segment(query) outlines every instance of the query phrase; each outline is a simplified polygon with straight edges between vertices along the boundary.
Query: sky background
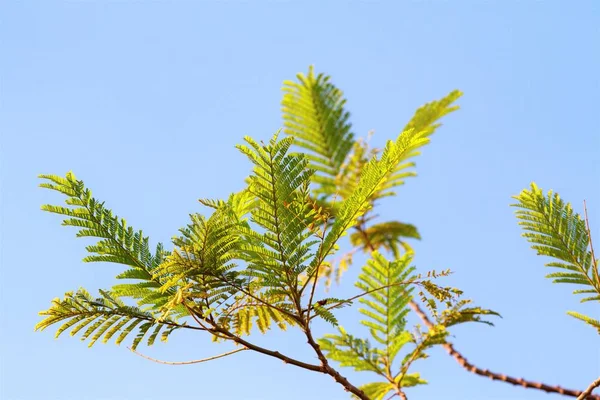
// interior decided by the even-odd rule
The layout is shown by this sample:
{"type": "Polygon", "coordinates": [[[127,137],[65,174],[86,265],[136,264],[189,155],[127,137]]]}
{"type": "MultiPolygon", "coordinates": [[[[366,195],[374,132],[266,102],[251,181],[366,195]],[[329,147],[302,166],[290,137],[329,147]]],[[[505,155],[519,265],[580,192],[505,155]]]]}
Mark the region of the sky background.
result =
{"type": "MultiPolygon", "coordinates": [[[[479,305],[498,310],[503,316],[492,329],[484,325],[461,326],[453,330],[455,347],[480,368],[581,390],[600,374],[600,341],[595,331],[565,314],[568,309],[599,317],[598,309],[580,305],[568,286],[553,285],[545,278],[544,259],[537,257],[520,235],[510,199],[534,179],[543,189],[555,189],[579,211],[587,198],[591,222],[600,247],[599,136],[600,2],[591,1],[325,2],[91,1],[4,1],[0,7],[1,252],[0,257],[0,400],[98,400],[219,399],[223,400],[348,399],[348,395],[332,379],[248,352],[206,364],[178,367],[161,365],[142,359],[121,346],[97,344],[94,348],[66,335],[54,341],[54,329],[34,334],[37,312],[48,307],[51,299],[82,286],[92,291],[111,286],[120,266],[82,263],[85,242],[74,238],[74,229],[60,227],[60,217],[39,211],[41,204],[63,202],[61,195],[37,188],[37,173],[63,174],[72,169],[115,212],[156,241],[168,242],[190,213],[204,211],[196,199],[224,197],[241,187],[251,165],[234,147],[246,135],[267,140],[280,126],[281,83],[314,64],[317,71],[328,73],[347,98],[354,132],[361,137],[375,129],[375,145],[396,136],[417,107],[457,88],[465,92],[459,111],[449,116],[417,162],[419,176],[400,189],[399,196],[382,202],[381,216],[417,224],[424,239],[415,245],[419,271],[451,269],[456,273],[445,282],[459,287],[479,305]]],[[[468,373],[440,349],[414,367],[431,385],[406,390],[410,399],[547,400],[561,397],[500,383],[468,373]]],[[[190,360],[226,351],[203,336],[176,332],[166,344],[139,348],[146,354],[166,360],[190,360]]],[[[269,347],[313,362],[315,357],[299,334],[270,333],[255,340],[269,347]]],[[[354,294],[352,283],[360,266],[360,258],[333,294],[354,294]]],[[[347,310],[340,318],[347,330],[357,329],[357,314],[347,310]]],[[[355,383],[369,382],[369,374],[342,370],[355,383]]],[[[334,330],[325,324],[315,326],[319,335],[334,330]]]]}

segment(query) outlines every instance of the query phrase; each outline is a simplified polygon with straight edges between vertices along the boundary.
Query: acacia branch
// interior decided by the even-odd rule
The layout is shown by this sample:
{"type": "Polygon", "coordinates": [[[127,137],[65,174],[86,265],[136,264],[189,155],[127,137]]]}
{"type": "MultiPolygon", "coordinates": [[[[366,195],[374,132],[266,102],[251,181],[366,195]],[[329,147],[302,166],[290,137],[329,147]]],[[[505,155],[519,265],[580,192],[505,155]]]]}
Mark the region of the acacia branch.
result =
{"type": "MultiPolygon", "coordinates": [[[[567,396],[576,397],[581,396],[584,392],[579,390],[567,389],[561,387],[557,385],[555,386],[549,385],[539,382],[532,381],[521,378],[517,378],[483,369],[476,366],[471,363],[459,352],[455,349],[452,343],[447,342],[441,346],[447,351],[447,353],[451,356],[464,368],[468,371],[478,375],[487,377],[493,380],[497,380],[521,387],[541,390],[550,393],[556,393],[567,396]]],[[[411,302],[409,305],[421,319],[426,326],[430,329],[434,326],[424,312],[420,308],[418,304],[411,302]]],[[[587,395],[586,400],[600,400],[600,396],[594,395],[587,395]]]]}
{"type": "Polygon", "coordinates": [[[200,363],[209,361],[221,358],[243,351],[248,350],[247,348],[242,348],[238,349],[228,352],[202,359],[196,360],[187,361],[179,362],[172,362],[160,360],[147,356],[133,349],[134,348],[126,347],[135,354],[141,357],[157,363],[169,365],[186,365],[200,363]]]}
{"type": "MultiPolygon", "coordinates": [[[[362,400],[370,400],[361,390],[350,383],[346,378],[342,376],[334,369],[330,365],[318,345],[313,338],[309,328],[305,328],[305,332],[309,343],[318,355],[321,365],[309,364],[287,356],[277,351],[270,350],[256,345],[247,341],[225,329],[221,327],[213,321],[204,320],[213,327],[207,330],[215,336],[230,340],[241,345],[250,350],[282,360],[284,363],[294,365],[298,367],[317,372],[325,373],[331,376],[348,391],[354,394],[362,400]]],[[[194,310],[184,303],[186,307],[195,320],[202,326],[206,326],[196,317],[194,310]]]]}
{"type": "MultiPolygon", "coordinates": [[[[596,395],[587,394],[583,391],[563,388],[557,385],[554,386],[541,383],[513,377],[503,374],[493,372],[486,369],[482,369],[472,364],[458,351],[454,347],[452,343],[446,341],[442,346],[450,356],[454,358],[459,364],[468,371],[478,375],[487,377],[491,379],[500,381],[526,388],[536,389],[551,393],[556,393],[567,396],[576,397],[584,395],[586,400],[600,400],[600,396],[596,395]]],[[[430,330],[435,326],[421,309],[417,303],[412,300],[408,304],[430,330]]],[[[369,238],[362,225],[357,225],[354,228],[363,235],[367,247],[374,251],[376,250],[369,238]]]]}
{"type": "MultiPolygon", "coordinates": [[[[248,349],[276,358],[281,359],[284,363],[288,364],[288,363],[302,368],[318,372],[325,372],[320,366],[306,363],[286,356],[277,351],[269,350],[253,344],[235,335],[229,331],[219,326],[213,321],[205,321],[210,324],[211,324],[212,328],[207,327],[207,331],[217,337],[233,341],[243,346],[248,349]]],[[[184,303],[189,312],[199,325],[205,326],[196,316],[194,310],[184,303]]]]}

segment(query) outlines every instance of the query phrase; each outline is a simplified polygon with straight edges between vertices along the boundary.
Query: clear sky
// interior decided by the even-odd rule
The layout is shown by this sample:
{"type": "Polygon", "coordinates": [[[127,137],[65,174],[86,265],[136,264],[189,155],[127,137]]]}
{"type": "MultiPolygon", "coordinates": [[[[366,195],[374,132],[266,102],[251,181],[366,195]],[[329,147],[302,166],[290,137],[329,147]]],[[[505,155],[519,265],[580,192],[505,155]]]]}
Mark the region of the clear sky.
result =
{"type": "MultiPolygon", "coordinates": [[[[376,144],[396,136],[417,107],[456,88],[464,91],[460,111],[448,117],[418,162],[418,175],[383,205],[382,215],[417,224],[424,239],[415,245],[419,270],[451,268],[455,273],[447,282],[460,287],[480,305],[492,308],[504,315],[493,329],[480,325],[457,327],[453,341],[469,360],[485,369],[581,390],[600,374],[600,342],[596,331],[564,314],[574,309],[599,318],[598,308],[581,307],[568,286],[552,285],[544,276],[543,259],[535,256],[519,233],[509,198],[534,180],[544,189],[553,188],[580,209],[587,198],[591,221],[600,246],[599,140],[600,3],[595,1],[476,1],[364,2],[49,1],[4,1],[0,7],[1,62],[0,67],[1,196],[0,393],[1,400],[196,400],[347,399],[347,395],[333,380],[250,352],[206,364],[178,367],[155,364],[112,344],[92,347],[66,335],[54,341],[52,331],[33,333],[38,311],[47,308],[51,299],[82,285],[91,291],[109,287],[120,266],[82,263],[85,242],[74,238],[74,230],[61,227],[59,217],[39,211],[40,204],[63,202],[59,195],[37,188],[39,173],[63,174],[72,169],[106,204],[136,228],[143,228],[153,242],[167,242],[186,221],[188,213],[202,210],[196,199],[222,197],[240,188],[251,166],[234,147],[246,135],[267,140],[280,126],[281,83],[314,64],[318,71],[328,73],[347,96],[355,133],[362,136],[374,128],[376,144]]],[[[406,391],[410,399],[540,400],[560,397],[491,381],[466,372],[440,349],[414,366],[431,384],[406,391]]],[[[224,351],[201,336],[176,332],[166,344],[139,349],[160,359],[181,361],[209,356],[224,351]]],[[[274,332],[256,339],[261,343],[312,361],[314,357],[298,334],[284,335],[274,332]]],[[[368,381],[367,375],[344,370],[344,374],[357,383],[368,381]]],[[[343,314],[341,324],[352,331],[356,314],[343,314]]],[[[346,275],[347,294],[360,264],[346,275]]],[[[318,325],[320,334],[332,328],[318,325]]]]}

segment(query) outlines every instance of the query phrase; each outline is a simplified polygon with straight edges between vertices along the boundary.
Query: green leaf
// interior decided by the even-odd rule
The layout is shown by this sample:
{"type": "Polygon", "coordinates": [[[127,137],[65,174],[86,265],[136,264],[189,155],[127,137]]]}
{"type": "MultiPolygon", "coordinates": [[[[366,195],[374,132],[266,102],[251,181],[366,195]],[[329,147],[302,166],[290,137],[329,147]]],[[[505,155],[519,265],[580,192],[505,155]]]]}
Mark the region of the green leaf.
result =
{"type": "Polygon", "coordinates": [[[360,389],[372,400],[382,400],[385,396],[390,390],[394,390],[394,386],[387,382],[373,382],[360,386],[360,389]]]}
{"type": "Polygon", "coordinates": [[[351,130],[351,125],[348,121],[350,115],[344,108],[346,102],[341,91],[330,82],[330,77],[323,74],[316,75],[311,65],[307,75],[297,74],[298,82],[284,81],[282,106],[284,125],[284,133],[295,138],[295,144],[305,151],[310,168],[316,171],[314,181],[320,184],[322,193],[331,194],[335,192],[335,179],[354,142],[351,130]]]}
{"type": "MultiPolygon", "coordinates": [[[[521,235],[528,240],[537,254],[556,259],[546,264],[547,267],[557,268],[563,270],[547,274],[547,278],[552,279],[554,283],[568,283],[586,286],[589,288],[574,290],[574,294],[586,293],[595,295],[586,297],[581,301],[600,301],[600,276],[597,263],[593,262],[592,252],[588,250],[590,243],[590,239],[585,220],[578,214],[574,212],[570,203],[565,203],[558,194],[548,190],[546,196],[535,183],[531,183],[530,189],[523,190],[519,195],[514,197],[518,202],[512,205],[518,208],[516,214],[519,224],[525,232],[521,235]]],[[[574,312],[569,312],[569,314],[597,328],[597,321],[574,312]]]]}
{"type": "Polygon", "coordinates": [[[390,364],[403,345],[410,341],[410,334],[405,331],[406,316],[410,310],[406,307],[412,298],[410,284],[414,278],[412,274],[414,270],[410,265],[412,258],[412,254],[406,254],[399,259],[392,262],[387,261],[379,252],[373,252],[371,258],[363,268],[355,286],[369,294],[359,300],[363,307],[358,310],[369,319],[360,322],[369,328],[374,339],[383,345],[390,364]]]}
{"type": "Polygon", "coordinates": [[[315,258],[311,265],[310,276],[325,257],[331,253],[336,243],[347,231],[350,227],[355,225],[357,221],[371,206],[370,202],[377,191],[385,185],[389,175],[394,171],[398,164],[416,155],[418,149],[429,142],[426,133],[413,131],[404,131],[395,141],[388,141],[380,158],[373,158],[366,164],[362,172],[360,182],[352,194],[341,203],[334,222],[331,227],[317,253],[323,256],[315,258]]]}
{"type": "MultiPolygon", "coordinates": [[[[118,298],[107,292],[101,291],[101,297],[94,299],[85,289],[81,289],[76,292],[67,292],[62,300],[58,299],[53,300],[51,307],[39,313],[44,319],[36,324],[35,330],[43,330],[52,325],[61,323],[56,333],[56,337],[70,328],[72,337],[83,329],[87,328],[81,337],[81,341],[89,339],[89,347],[93,346],[100,337],[104,336],[103,344],[120,331],[120,335],[117,340],[117,344],[124,340],[133,329],[141,323],[148,324],[152,326],[157,323],[157,315],[143,311],[136,307],[128,306],[122,303],[118,298]]],[[[185,327],[170,319],[166,319],[162,321],[168,324],[173,329],[185,327]]],[[[153,345],[153,338],[148,344],[153,345]]],[[[138,345],[136,340],[133,345],[138,345]]]]}
{"type": "Polygon", "coordinates": [[[600,321],[573,311],[570,311],[566,314],[573,316],[573,317],[583,321],[588,324],[595,328],[598,332],[600,335],[600,321]]]}
{"type": "MultiPolygon", "coordinates": [[[[119,279],[135,279],[154,283],[145,290],[160,294],[157,290],[164,282],[158,277],[153,277],[153,273],[164,260],[166,253],[159,242],[153,254],[150,249],[148,237],[144,236],[142,231],[136,231],[127,225],[124,219],[118,217],[101,202],[93,197],[91,191],[85,187],[84,182],[76,179],[73,173],[69,171],[64,178],[56,175],[40,175],[39,177],[48,181],[40,184],[41,187],[57,191],[67,196],[65,202],[69,207],[46,205],[42,206],[42,210],[67,216],[62,225],[72,226],[78,228],[77,237],[95,237],[100,239],[97,243],[86,247],[90,254],[84,258],[84,262],[111,262],[125,265],[129,268],[118,276],[119,279]]],[[[159,302],[161,296],[157,296],[154,302],[159,302]]],[[[165,293],[161,297],[168,297],[169,293],[165,293]]]]}
{"type": "Polygon", "coordinates": [[[260,144],[248,137],[244,138],[249,146],[237,146],[254,164],[253,174],[249,178],[249,192],[257,198],[257,206],[251,210],[251,220],[262,233],[249,229],[242,229],[246,242],[242,250],[249,265],[242,274],[253,279],[256,285],[261,285],[265,293],[276,293],[286,295],[290,303],[297,303],[299,296],[300,275],[307,267],[307,261],[314,257],[312,246],[316,242],[310,238],[315,234],[310,225],[314,222],[315,214],[309,200],[309,186],[313,171],[308,168],[308,162],[302,154],[287,154],[294,138],[279,139],[276,133],[268,144],[260,144]]]}
{"type": "Polygon", "coordinates": [[[399,385],[401,387],[412,387],[423,384],[427,384],[427,381],[420,378],[420,374],[418,373],[412,373],[410,374],[405,374],[404,376],[400,375],[397,376],[395,380],[399,385]]]}

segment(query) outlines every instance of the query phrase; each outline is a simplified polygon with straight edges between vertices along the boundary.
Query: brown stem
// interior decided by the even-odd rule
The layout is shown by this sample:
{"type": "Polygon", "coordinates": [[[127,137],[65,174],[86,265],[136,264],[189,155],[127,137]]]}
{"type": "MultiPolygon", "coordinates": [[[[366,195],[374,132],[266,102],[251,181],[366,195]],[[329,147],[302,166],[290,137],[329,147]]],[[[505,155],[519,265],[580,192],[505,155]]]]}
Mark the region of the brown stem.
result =
{"type": "Polygon", "coordinates": [[[207,327],[203,322],[199,320],[194,310],[184,302],[184,306],[188,309],[189,314],[195,319],[198,324],[204,327],[207,331],[215,336],[225,339],[231,340],[251,350],[280,359],[286,363],[310,370],[320,372],[325,372],[317,365],[310,364],[299,361],[286,356],[276,351],[269,350],[258,346],[248,342],[216,324],[214,321],[204,321],[207,323],[211,324],[212,328],[207,327]]]}
{"type": "Polygon", "coordinates": [[[309,364],[289,357],[277,351],[266,349],[251,343],[237,336],[215,324],[211,330],[212,334],[219,334],[249,349],[284,361],[284,363],[294,365],[309,370],[317,372],[325,373],[333,377],[335,381],[341,384],[348,391],[354,394],[362,400],[371,400],[361,390],[350,383],[346,378],[342,376],[334,369],[330,366],[328,362],[317,343],[315,342],[309,329],[305,330],[308,342],[318,355],[321,365],[309,364]]]}
{"type": "MultiPolygon", "coordinates": [[[[277,351],[266,349],[249,342],[221,327],[211,320],[205,320],[206,323],[210,324],[213,328],[205,328],[211,333],[216,336],[233,341],[243,346],[247,349],[252,350],[282,360],[284,363],[294,365],[309,370],[317,372],[325,373],[333,377],[335,381],[341,384],[348,391],[354,394],[361,400],[370,400],[361,390],[353,385],[344,377],[329,365],[328,361],[313,338],[307,320],[306,325],[302,325],[308,339],[308,342],[318,355],[321,365],[310,364],[289,357],[277,351]]],[[[197,316],[195,311],[188,305],[184,301],[184,305],[190,314],[196,321],[200,325],[204,327],[206,326],[197,316]]]]}
{"type": "Polygon", "coordinates": [[[393,385],[394,389],[394,393],[390,397],[390,399],[397,395],[398,396],[403,400],[407,400],[408,399],[401,387],[401,377],[397,382],[392,375],[389,360],[386,361],[387,367],[385,378],[393,385]]]}
{"type": "Polygon", "coordinates": [[[592,391],[599,386],[600,386],[600,377],[597,379],[588,386],[577,398],[577,400],[591,399],[597,397],[599,396],[595,396],[591,395],[592,391]]]}
{"type": "Polygon", "coordinates": [[[320,366],[303,362],[289,357],[277,351],[274,351],[260,347],[245,340],[218,326],[215,324],[213,330],[218,333],[239,344],[251,350],[282,360],[284,363],[294,365],[312,371],[325,373],[324,369],[320,366]]]}

